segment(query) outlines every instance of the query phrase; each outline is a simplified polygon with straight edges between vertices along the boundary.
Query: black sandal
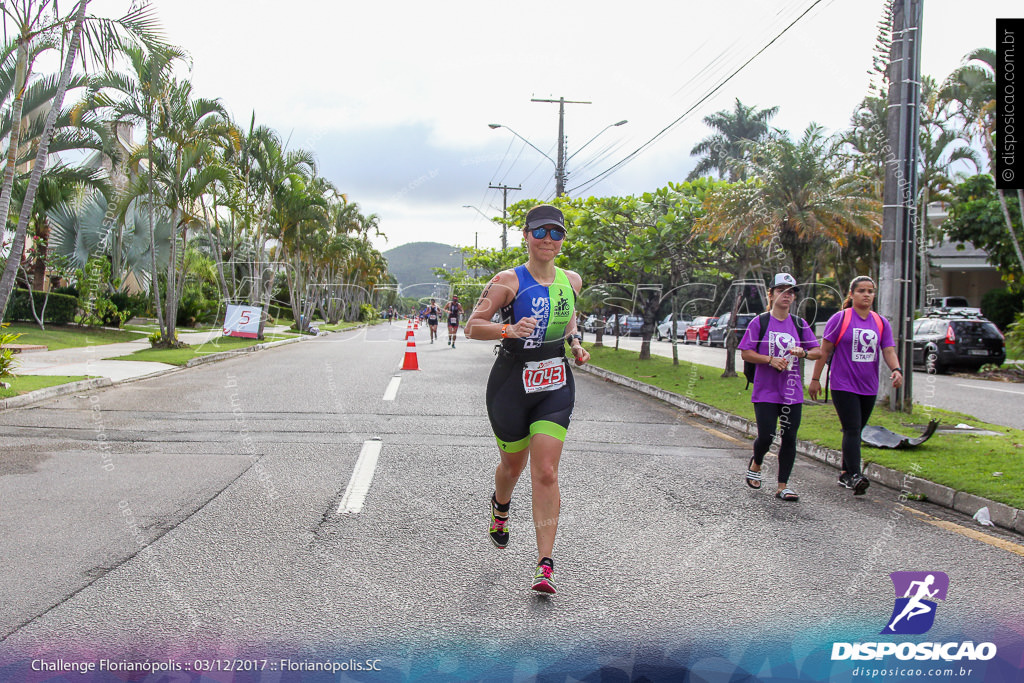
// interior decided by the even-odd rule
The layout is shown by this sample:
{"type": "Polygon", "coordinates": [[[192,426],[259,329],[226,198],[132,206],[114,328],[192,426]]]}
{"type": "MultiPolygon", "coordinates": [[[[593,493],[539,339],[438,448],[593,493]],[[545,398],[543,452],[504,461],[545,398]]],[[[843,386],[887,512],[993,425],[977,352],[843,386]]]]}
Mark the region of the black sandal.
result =
{"type": "Polygon", "coordinates": [[[751,468],[755,462],[755,458],[752,456],[745,475],[746,484],[753,489],[761,489],[762,471],[753,471],[751,468]],[[756,481],[756,485],[752,483],[756,481]]]}

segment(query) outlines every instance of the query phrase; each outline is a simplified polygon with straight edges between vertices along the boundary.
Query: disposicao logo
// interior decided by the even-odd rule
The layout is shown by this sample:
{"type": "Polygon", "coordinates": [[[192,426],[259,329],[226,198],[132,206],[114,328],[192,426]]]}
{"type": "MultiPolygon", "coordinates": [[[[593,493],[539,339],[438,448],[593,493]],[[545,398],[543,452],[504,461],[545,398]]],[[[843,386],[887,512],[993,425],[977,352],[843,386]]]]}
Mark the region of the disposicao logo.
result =
{"type": "Polygon", "coordinates": [[[885,634],[917,635],[926,633],[933,625],[936,613],[937,605],[934,599],[945,600],[949,586],[949,576],[940,571],[922,572],[891,572],[890,577],[894,585],[896,596],[894,608],[888,624],[880,633],[885,634]]]}
{"type": "MultiPolygon", "coordinates": [[[[939,571],[922,572],[894,572],[889,574],[894,586],[896,599],[892,613],[885,627],[880,633],[884,635],[919,635],[928,632],[933,626],[937,609],[936,599],[945,601],[949,586],[949,575],[939,571]]],[[[995,657],[997,649],[994,643],[986,642],[976,644],[972,641],[942,643],[934,642],[879,642],[833,643],[831,660],[880,660],[888,656],[894,656],[900,660],[986,661],[995,657]]]]}

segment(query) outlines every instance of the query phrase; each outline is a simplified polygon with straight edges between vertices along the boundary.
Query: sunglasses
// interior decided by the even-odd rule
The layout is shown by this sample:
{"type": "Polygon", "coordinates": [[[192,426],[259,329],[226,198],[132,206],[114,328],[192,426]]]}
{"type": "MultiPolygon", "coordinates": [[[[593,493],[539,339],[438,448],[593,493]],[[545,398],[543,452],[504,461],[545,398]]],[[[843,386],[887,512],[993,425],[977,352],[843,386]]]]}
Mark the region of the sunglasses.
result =
{"type": "Polygon", "coordinates": [[[563,228],[555,227],[540,227],[532,230],[531,233],[534,238],[538,240],[544,239],[546,236],[550,235],[551,239],[555,241],[560,241],[564,239],[565,235],[565,231],[563,228]]]}

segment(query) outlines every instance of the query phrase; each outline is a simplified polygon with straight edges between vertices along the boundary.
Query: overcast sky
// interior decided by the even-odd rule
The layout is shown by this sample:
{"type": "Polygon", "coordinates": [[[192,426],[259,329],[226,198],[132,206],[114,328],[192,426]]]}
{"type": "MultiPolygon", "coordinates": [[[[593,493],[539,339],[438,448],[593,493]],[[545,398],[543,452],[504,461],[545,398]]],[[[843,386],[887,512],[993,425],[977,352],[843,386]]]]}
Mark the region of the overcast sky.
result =
{"type": "MultiPolygon", "coordinates": [[[[638,194],[684,178],[695,163],[688,150],[710,132],[700,119],[732,105],[737,97],[746,105],[781,107],[772,124],[797,135],[812,121],[840,131],[868,89],[872,53],[883,3],[879,0],[729,0],[722,2],[462,2],[359,2],[228,0],[155,0],[168,40],[188,50],[192,60],[191,80],[198,95],[220,98],[237,121],[247,123],[254,110],[258,122],[275,128],[294,146],[313,150],[324,174],[367,213],[378,213],[387,240],[374,240],[380,250],[415,241],[439,241],[458,245],[500,246],[500,230],[469,205],[492,217],[501,213],[501,194],[488,184],[522,185],[508,200],[554,196],[553,163],[503,128],[491,130],[487,123],[503,123],[555,159],[559,105],[531,102],[531,97],[591,101],[565,106],[570,195],[638,194]],[[690,109],[690,113],[656,143],[606,179],[571,192],[635,150],[690,109]],[[711,91],[795,21],[791,28],[708,98],[711,91]],[[628,124],[600,131],[623,118],[628,124]]],[[[994,45],[995,17],[1022,16],[1020,0],[925,0],[922,73],[942,79],[974,48],[994,45]]],[[[92,13],[118,17],[129,4],[126,0],[92,0],[92,13]]]]}

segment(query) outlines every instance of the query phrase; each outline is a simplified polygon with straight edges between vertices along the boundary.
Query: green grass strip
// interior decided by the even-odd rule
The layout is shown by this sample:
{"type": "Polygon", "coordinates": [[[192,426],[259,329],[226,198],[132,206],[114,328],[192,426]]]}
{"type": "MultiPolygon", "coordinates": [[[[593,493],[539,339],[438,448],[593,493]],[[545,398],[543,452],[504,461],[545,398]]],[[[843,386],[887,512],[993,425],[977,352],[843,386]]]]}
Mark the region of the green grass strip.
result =
{"type": "Polygon", "coordinates": [[[45,345],[48,350],[55,350],[143,340],[146,338],[135,332],[124,330],[111,330],[65,325],[47,325],[45,330],[40,330],[38,326],[30,323],[11,323],[9,327],[5,328],[5,332],[23,334],[15,343],[24,344],[45,345]]]}
{"type": "Polygon", "coordinates": [[[179,366],[185,365],[189,360],[206,355],[245,348],[259,344],[297,337],[296,334],[268,334],[264,340],[220,336],[200,345],[194,345],[178,349],[143,349],[130,354],[109,359],[114,360],[157,362],[179,366]]]}
{"type": "Polygon", "coordinates": [[[11,378],[6,378],[6,382],[12,385],[9,389],[0,388],[0,398],[8,398],[44,388],[65,384],[90,378],[86,376],[54,376],[32,375],[22,375],[11,378]]]}
{"type": "MultiPolygon", "coordinates": [[[[1024,430],[985,423],[967,414],[915,404],[912,414],[893,412],[882,406],[876,406],[869,422],[903,434],[919,434],[930,419],[938,419],[946,427],[961,423],[998,433],[1002,436],[938,433],[920,447],[903,450],[881,449],[862,446],[863,462],[873,462],[904,472],[914,472],[917,477],[1024,509],[1024,430]]],[[[754,415],[741,364],[736,378],[721,378],[722,369],[682,361],[675,367],[671,359],[657,356],[640,362],[637,352],[587,345],[593,365],[687,397],[751,420],[754,415]]],[[[805,403],[798,437],[837,450],[841,449],[841,431],[833,406],[805,403]]]]}

